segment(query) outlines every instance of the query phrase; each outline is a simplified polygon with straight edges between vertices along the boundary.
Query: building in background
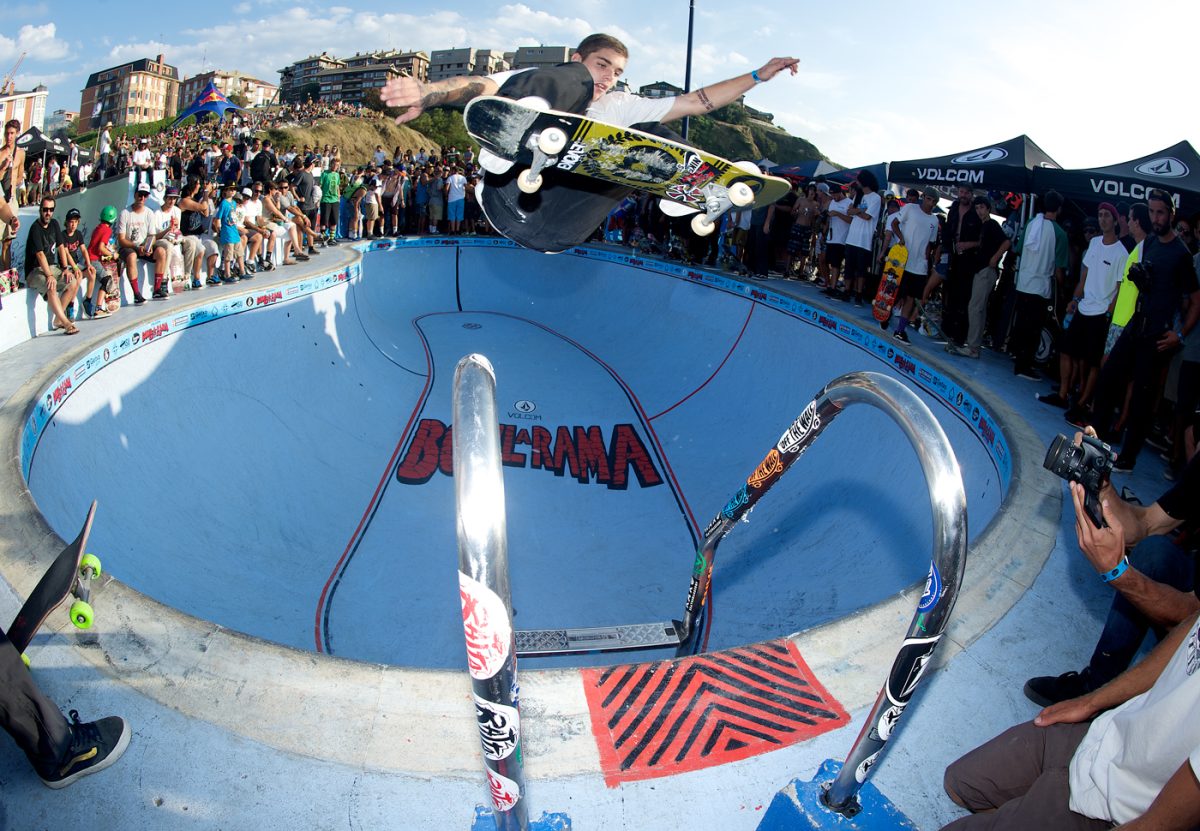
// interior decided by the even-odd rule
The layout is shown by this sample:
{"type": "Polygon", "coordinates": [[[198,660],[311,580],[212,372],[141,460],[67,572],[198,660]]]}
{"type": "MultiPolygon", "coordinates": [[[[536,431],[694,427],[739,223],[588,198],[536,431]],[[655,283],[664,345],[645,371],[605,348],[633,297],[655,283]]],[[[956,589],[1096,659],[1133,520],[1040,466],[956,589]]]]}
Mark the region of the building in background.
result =
{"type": "Polygon", "coordinates": [[[43,130],[46,134],[53,135],[60,131],[66,131],[69,127],[77,122],[79,112],[62,109],[57,109],[50,114],[46,119],[43,130]]]}
{"type": "Polygon", "coordinates": [[[474,74],[477,58],[477,50],[470,47],[450,49],[435,50],[431,53],[428,80],[432,82],[443,80],[457,76],[474,74]]]}
{"type": "Polygon", "coordinates": [[[84,132],[97,129],[104,124],[125,125],[155,121],[174,116],[178,111],[180,76],[177,68],[165,63],[164,56],[160,54],[153,59],[142,59],[93,73],[82,92],[79,122],[79,129],[84,132]]]}
{"type": "Polygon", "coordinates": [[[361,105],[366,103],[365,96],[369,90],[382,88],[388,81],[401,76],[400,71],[390,64],[373,62],[324,70],[316,75],[319,86],[319,101],[330,103],[342,102],[353,105],[361,105]]]}
{"type": "Polygon", "coordinates": [[[320,95],[320,82],[317,77],[319,73],[334,69],[345,68],[346,62],[323,52],[320,54],[307,57],[279,70],[281,81],[279,87],[279,96],[282,103],[302,103],[310,99],[317,100],[320,95]]]}
{"type": "Polygon", "coordinates": [[[372,64],[385,64],[393,68],[397,73],[415,78],[420,81],[427,81],[431,59],[430,55],[423,51],[406,52],[394,50],[383,50],[378,52],[358,53],[345,61],[348,68],[356,68],[372,64]]]}
{"type": "Polygon", "coordinates": [[[40,85],[29,91],[18,91],[10,84],[0,95],[0,125],[14,118],[21,122],[22,131],[32,126],[45,131],[46,111],[46,104],[49,92],[47,87],[40,85]]]}
{"type": "Polygon", "coordinates": [[[279,88],[274,84],[233,71],[212,70],[185,79],[181,84],[177,106],[178,111],[182,111],[192,104],[196,97],[212,82],[221,93],[231,98],[236,94],[244,98],[246,107],[257,107],[271,103],[275,98],[279,88]]]}
{"type": "Polygon", "coordinates": [[[664,81],[660,81],[652,84],[644,85],[638,89],[638,94],[651,98],[660,98],[678,96],[683,94],[683,89],[679,87],[664,81]]]}
{"type": "Polygon", "coordinates": [[[567,62],[570,58],[571,48],[564,46],[526,46],[519,47],[510,62],[513,69],[543,68],[555,66],[567,62]]]}

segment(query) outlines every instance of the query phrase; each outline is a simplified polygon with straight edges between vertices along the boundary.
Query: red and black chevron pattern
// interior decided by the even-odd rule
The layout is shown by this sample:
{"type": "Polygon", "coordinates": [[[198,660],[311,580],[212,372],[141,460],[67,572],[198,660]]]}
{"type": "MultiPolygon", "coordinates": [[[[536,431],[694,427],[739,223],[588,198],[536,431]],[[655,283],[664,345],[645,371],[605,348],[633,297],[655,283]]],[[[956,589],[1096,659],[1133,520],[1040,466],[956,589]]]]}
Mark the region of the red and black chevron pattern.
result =
{"type": "Polygon", "coordinates": [[[801,741],[848,723],[848,713],[822,688],[791,641],[781,640],[671,661],[583,670],[583,677],[604,776],[610,788],[627,781],[664,776],[739,760],[801,741]]]}

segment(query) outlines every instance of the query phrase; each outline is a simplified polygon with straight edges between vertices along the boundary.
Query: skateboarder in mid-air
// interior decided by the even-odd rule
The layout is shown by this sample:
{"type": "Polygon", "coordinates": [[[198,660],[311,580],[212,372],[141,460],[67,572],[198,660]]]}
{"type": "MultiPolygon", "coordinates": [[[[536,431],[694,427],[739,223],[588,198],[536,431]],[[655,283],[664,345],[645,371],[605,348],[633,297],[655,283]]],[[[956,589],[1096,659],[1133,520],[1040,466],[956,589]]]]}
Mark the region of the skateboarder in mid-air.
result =
{"type": "MultiPolygon", "coordinates": [[[[517,99],[532,97],[542,98],[550,109],[586,115],[590,119],[622,127],[632,127],[679,141],[676,136],[658,125],[693,115],[703,114],[731,103],[759,83],[767,82],[784,70],[797,73],[798,58],[775,57],[758,69],[676,97],[650,98],[613,90],[628,61],[628,50],[620,40],[605,34],[592,34],[581,42],[567,63],[547,69],[515,70],[487,76],[462,76],[426,84],[408,76],[393,80],[382,88],[381,99],[386,105],[409,108],[396,119],[398,124],[410,121],[430,107],[462,107],[477,97],[495,95],[517,99]]],[[[506,235],[542,250],[561,250],[584,240],[631,189],[623,186],[583,181],[580,176],[545,187],[535,198],[519,194],[515,186],[516,171],[509,170],[509,162],[481,152],[480,164],[487,171],[481,201],[490,220],[506,235]]]]}

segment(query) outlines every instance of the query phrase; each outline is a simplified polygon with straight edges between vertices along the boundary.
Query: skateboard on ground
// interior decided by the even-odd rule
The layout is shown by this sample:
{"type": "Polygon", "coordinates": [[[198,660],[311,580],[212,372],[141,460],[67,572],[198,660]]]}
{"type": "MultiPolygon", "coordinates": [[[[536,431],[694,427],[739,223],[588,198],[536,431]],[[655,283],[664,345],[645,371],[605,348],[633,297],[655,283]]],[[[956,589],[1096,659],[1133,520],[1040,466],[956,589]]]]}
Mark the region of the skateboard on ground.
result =
{"type": "Polygon", "coordinates": [[[84,553],[96,509],[96,502],[93,500],[82,528],[74,541],[65,547],[52,563],[29,596],[5,634],[20,653],[27,666],[30,662],[24,652],[35,634],[53,610],[72,594],[77,598],[70,607],[70,620],[77,628],[86,629],[92,625],[94,614],[90,602],[90,582],[101,575],[101,562],[93,555],[84,553]]]}
{"type": "Polygon", "coordinates": [[[908,251],[904,245],[898,243],[891,246],[886,255],[883,275],[873,302],[873,317],[882,324],[889,320],[897,297],[900,283],[903,276],[908,257],[908,251]]]}
{"type": "Polygon", "coordinates": [[[541,188],[545,170],[562,171],[647,192],[682,206],[679,213],[695,212],[691,229],[701,236],[715,231],[718,218],[730,208],[752,204],[772,204],[791,189],[786,179],[762,174],[754,163],[740,162],[736,164],[688,146],[632,128],[614,126],[571,113],[536,107],[518,100],[486,95],[470,102],[463,113],[467,133],[495,155],[529,169],[520,174],[516,183],[523,193],[535,193],[541,188]]]}

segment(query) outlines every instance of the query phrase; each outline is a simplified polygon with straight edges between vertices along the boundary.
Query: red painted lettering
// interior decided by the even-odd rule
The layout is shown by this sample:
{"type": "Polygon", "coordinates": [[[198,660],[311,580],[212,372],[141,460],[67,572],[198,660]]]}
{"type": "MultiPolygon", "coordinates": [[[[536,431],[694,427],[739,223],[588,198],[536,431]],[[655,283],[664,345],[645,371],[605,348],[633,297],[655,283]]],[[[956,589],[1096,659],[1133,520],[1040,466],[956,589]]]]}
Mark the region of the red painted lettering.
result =
{"type": "Polygon", "coordinates": [[[423,419],[419,424],[408,450],[398,467],[396,476],[399,481],[406,484],[425,484],[437,469],[443,437],[446,433],[446,426],[436,419],[423,419]]]}

